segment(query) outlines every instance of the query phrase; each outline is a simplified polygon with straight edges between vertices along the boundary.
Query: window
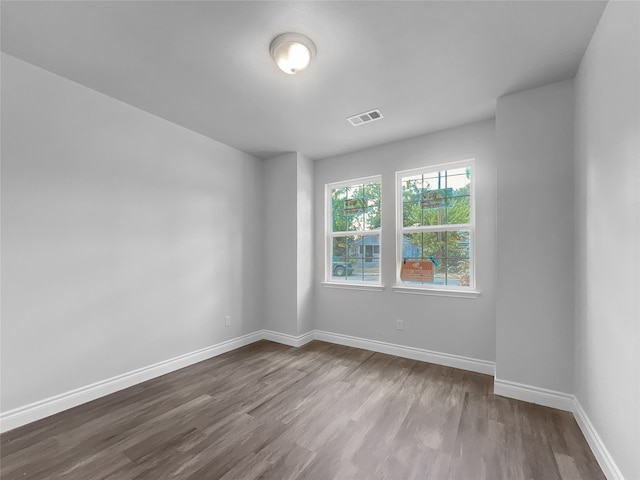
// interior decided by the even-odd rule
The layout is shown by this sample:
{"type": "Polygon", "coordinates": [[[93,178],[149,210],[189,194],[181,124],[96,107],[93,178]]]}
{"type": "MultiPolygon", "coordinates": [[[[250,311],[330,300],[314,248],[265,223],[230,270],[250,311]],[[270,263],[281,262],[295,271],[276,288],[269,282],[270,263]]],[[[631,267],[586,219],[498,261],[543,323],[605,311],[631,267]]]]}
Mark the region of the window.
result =
{"type": "Polygon", "coordinates": [[[327,212],[326,281],[342,283],[363,283],[380,284],[380,267],[381,251],[380,247],[381,221],[381,178],[377,176],[326,185],[327,212]]]}
{"type": "Polygon", "coordinates": [[[473,160],[395,173],[397,180],[397,285],[416,288],[451,290],[469,290],[475,288],[474,267],[474,215],[473,180],[473,160]]]}

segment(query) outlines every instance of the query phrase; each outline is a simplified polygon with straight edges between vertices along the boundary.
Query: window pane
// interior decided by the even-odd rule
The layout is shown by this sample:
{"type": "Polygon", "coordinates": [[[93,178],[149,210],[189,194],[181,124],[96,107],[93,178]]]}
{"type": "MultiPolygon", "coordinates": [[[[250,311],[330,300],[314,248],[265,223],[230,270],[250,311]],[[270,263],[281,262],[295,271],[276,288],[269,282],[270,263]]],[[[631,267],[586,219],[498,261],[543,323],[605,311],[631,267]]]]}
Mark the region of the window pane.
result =
{"type": "MultiPolygon", "coordinates": [[[[404,277],[401,271],[401,283],[404,284],[411,285],[442,286],[447,285],[447,269],[446,265],[447,259],[432,257],[428,260],[420,259],[414,259],[413,261],[418,263],[412,263],[412,259],[404,259],[401,265],[401,270],[405,265],[409,268],[419,269],[423,271],[426,269],[432,271],[432,280],[423,281],[415,279],[408,280],[406,279],[402,280],[404,277]]],[[[425,277],[429,277],[429,275],[425,273],[425,277]]]]}
{"type": "Polygon", "coordinates": [[[420,196],[422,191],[422,175],[407,177],[402,178],[402,186],[403,202],[416,202],[420,200],[420,196]]]}
{"type": "Polygon", "coordinates": [[[440,225],[447,224],[447,210],[443,203],[438,202],[441,208],[428,208],[430,207],[425,208],[425,205],[434,205],[434,202],[430,201],[424,201],[421,203],[422,207],[422,212],[423,218],[422,225],[428,226],[429,225],[440,225]]]}
{"type": "Polygon", "coordinates": [[[446,178],[443,172],[430,172],[425,174],[424,173],[423,187],[423,191],[430,191],[445,188],[446,184],[446,178]]]}
{"type": "Polygon", "coordinates": [[[447,281],[447,260],[443,258],[436,258],[437,265],[435,268],[435,272],[434,285],[438,286],[442,286],[451,285],[447,281]]]}
{"type": "Polygon", "coordinates": [[[348,236],[340,237],[334,237],[332,248],[331,281],[337,281],[360,282],[372,282],[379,283],[380,279],[380,253],[379,242],[380,236],[377,234],[373,235],[348,236]]]}
{"type": "Polygon", "coordinates": [[[377,183],[357,184],[331,190],[331,213],[332,217],[331,222],[332,232],[364,231],[369,230],[379,229],[381,225],[380,207],[381,185],[378,181],[377,183]]]}
{"type": "Polygon", "coordinates": [[[428,260],[431,257],[446,257],[446,232],[426,232],[422,233],[403,234],[403,258],[418,259],[428,260]]]}
{"type": "Polygon", "coordinates": [[[470,262],[469,258],[470,238],[470,234],[469,230],[460,230],[447,233],[447,285],[466,286],[470,286],[470,262]]]}
{"type": "Polygon", "coordinates": [[[469,257],[469,252],[470,240],[469,230],[456,230],[458,231],[447,232],[446,236],[447,252],[447,257],[463,258],[468,259],[469,257]]]}
{"type": "Polygon", "coordinates": [[[440,177],[425,179],[425,185],[421,197],[421,207],[423,211],[423,221],[422,225],[440,225],[447,224],[447,209],[452,202],[453,191],[444,187],[446,180],[446,172],[439,172],[440,177]]]}
{"type": "Polygon", "coordinates": [[[332,253],[332,257],[334,262],[338,261],[342,262],[346,261],[347,255],[347,237],[333,237],[332,253]]]}
{"type": "Polygon", "coordinates": [[[450,232],[428,232],[403,234],[402,262],[417,261],[429,261],[433,264],[434,276],[434,282],[409,282],[405,281],[401,283],[450,286],[470,286],[469,240],[470,236],[469,230],[458,230],[450,232]]]}
{"type": "Polygon", "coordinates": [[[362,236],[354,236],[350,237],[347,237],[347,259],[353,259],[358,260],[364,256],[363,251],[363,245],[364,245],[362,236]]]}
{"type": "Polygon", "coordinates": [[[470,286],[470,261],[467,259],[450,259],[448,260],[447,271],[447,285],[470,286]]]}
{"type": "Polygon", "coordinates": [[[422,259],[422,251],[423,233],[412,233],[410,234],[404,234],[403,237],[402,254],[403,260],[418,260],[422,259]]]}
{"type": "Polygon", "coordinates": [[[352,203],[347,200],[347,207],[345,207],[347,224],[347,231],[359,231],[364,230],[364,212],[362,208],[357,206],[355,208],[352,203]]]}
{"type": "Polygon", "coordinates": [[[470,183],[470,170],[467,168],[461,168],[457,169],[448,170],[446,173],[447,178],[446,183],[446,187],[454,190],[455,195],[460,195],[459,190],[463,190],[465,194],[469,195],[470,183]]]}
{"type": "Polygon", "coordinates": [[[470,223],[470,168],[465,167],[454,169],[427,173],[422,176],[418,175],[408,176],[401,179],[403,199],[403,227],[414,226],[427,226],[470,223]]]}
{"type": "Polygon", "coordinates": [[[461,197],[453,197],[451,202],[447,210],[448,224],[465,224],[470,222],[470,196],[463,196],[461,197]]]}
{"type": "Polygon", "coordinates": [[[441,258],[446,256],[446,232],[425,232],[423,235],[423,247],[424,259],[428,259],[431,257],[441,258]]]}
{"type": "Polygon", "coordinates": [[[347,231],[358,231],[363,229],[364,225],[364,210],[363,185],[355,185],[353,186],[346,187],[346,196],[343,207],[347,220],[347,231]]]}
{"type": "Polygon", "coordinates": [[[334,237],[332,247],[332,259],[330,275],[331,280],[347,280],[354,272],[354,262],[351,255],[355,252],[357,255],[358,244],[357,237],[346,237],[334,237]]]}
{"type": "Polygon", "coordinates": [[[372,207],[367,207],[364,218],[365,222],[365,230],[375,230],[381,228],[381,223],[380,206],[374,206],[372,207]]]}
{"type": "Polygon", "coordinates": [[[376,206],[380,207],[381,193],[381,183],[369,183],[365,184],[365,188],[364,195],[366,201],[365,204],[371,207],[376,206]]]}
{"type": "Polygon", "coordinates": [[[419,202],[413,203],[403,203],[403,227],[418,226],[422,224],[422,213],[421,206],[419,202]]]}
{"type": "Polygon", "coordinates": [[[332,232],[341,232],[347,230],[347,224],[346,215],[344,209],[344,204],[346,197],[346,189],[344,188],[332,190],[331,194],[332,216],[332,232]]]}

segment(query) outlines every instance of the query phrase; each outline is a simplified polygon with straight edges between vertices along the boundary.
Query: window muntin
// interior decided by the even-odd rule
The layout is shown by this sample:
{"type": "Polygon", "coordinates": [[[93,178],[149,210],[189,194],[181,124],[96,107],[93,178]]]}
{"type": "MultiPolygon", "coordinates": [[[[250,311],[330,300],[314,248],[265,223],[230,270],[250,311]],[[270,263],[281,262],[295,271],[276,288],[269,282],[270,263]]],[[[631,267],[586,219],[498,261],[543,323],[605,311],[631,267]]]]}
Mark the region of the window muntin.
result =
{"type": "Polygon", "coordinates": [[[380,246],[381,222],[381,178],[377,176],[326,185],[327,209],[327,247],[325,280],[331,282],[380,284],[380,274],[381,252],[380,246]]]}
{"type": "Polygon", "coordinates": [[[397,216],[397,285],[421,288],[470,289],[475,287],[473,254],[474,224],[473,179],[473,160],[401,172],[397,172],[398,209],[397,216]]]}

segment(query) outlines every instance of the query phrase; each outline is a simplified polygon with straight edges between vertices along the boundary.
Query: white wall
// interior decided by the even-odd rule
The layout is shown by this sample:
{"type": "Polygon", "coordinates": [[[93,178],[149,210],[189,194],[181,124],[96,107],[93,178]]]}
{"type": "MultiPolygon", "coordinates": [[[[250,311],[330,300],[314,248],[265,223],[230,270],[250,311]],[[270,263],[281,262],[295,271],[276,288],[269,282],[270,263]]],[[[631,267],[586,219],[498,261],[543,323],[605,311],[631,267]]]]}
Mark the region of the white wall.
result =
{"type": "Polygon", "coordinates": [[[496,140],[498,164],[498,262],[496,333],[496,378],[503,381],[515,382],[566,393],[573,392],[573,169],[573,83],[568,81],[498,98],[496,120],[496,140]]]}
{"type": "Polygon", "coordinates": [[[576,203],[576,319],[575,394],[625,479],[640,479],[640,193],[640,4],[636,2],[609,2],[583,59],[576,80],[576,141],[575,145],[576,203]]]}
{"type": "Polygon", "coordinates": [[[316,229],[315,260],[315,329],[483,360],[493,361],[495,349],[495,327],[496,201],[495,192],[496,178],[494,144],[494,121],[490,120],[454,129],[397,142],[353,153],[315,161],[315,225],[316,229]],[[483,293],[478,299],[451,298],[394,293],[391,289],[395,281],[395,171],[450,162],[470,158],[476,158],[477,248],[477,286],[483,293]],[[382,174],[382,229],[381,248],[383,253],[381,276],[386,289],[381,292],[361,291],[331,288],[320,285],[324,278],[324,186],[328,183],[382,174]],[[404,319],[404,331],[395,330],[395,319],[404,319]]]}
{"type": "Polygon", "coordinates": [[[14,58],[2,54],[2,336],[1,344],[2,412],[261,329],[261,319],[261,162],[250,156],[14,58]],[[233,326],[224,328],[224,315],[232,314],[233,326]]]}
{"type": "Polygon", "coordinates": [[[297,335],[297,316],[298,312],[297,279],[297,153],[289,153],[264,161],[264,202],[261,208],[265,229],[261,235],[264,240],[260,253],[264,258],[264,325],[266,329],[290,335],[297,335]]]}
{"type": "Polygon", "coordinates": [[[313,189],[313,162],[301,154],[292,152],[265,161],[265,198],[263,213],[265,224],[263,257],[265,266],[264,288],[265,308],[265,326],[268,330],[295,336],[309,332],[313,329],[312,264],[313,230],[312,211],[313,189]]]}
{"type": "Polygon", "coordinates": [[[313,249],[315,241],[314,235],[313,200],[314,202],[313,187],[314,162],[303,155],[298,153],[297,170],[297,285],[298,309],[298,335],[304,334],[313,330],[313,273],[314,253],[313,249]]]}

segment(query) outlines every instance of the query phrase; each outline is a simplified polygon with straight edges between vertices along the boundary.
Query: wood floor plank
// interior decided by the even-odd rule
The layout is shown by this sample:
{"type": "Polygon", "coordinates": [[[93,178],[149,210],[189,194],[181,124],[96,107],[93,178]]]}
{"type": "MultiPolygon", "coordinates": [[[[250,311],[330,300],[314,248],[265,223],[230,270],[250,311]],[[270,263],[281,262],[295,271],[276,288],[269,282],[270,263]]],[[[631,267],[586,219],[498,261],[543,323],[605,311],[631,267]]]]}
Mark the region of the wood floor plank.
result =
{"type": "Polygon", "coordinates": [[[0,435],[0,478],[5,479],[58,480],[264,479],[521,480],[601,480],[605,479],[572,414],[493,395],[493,377],[456,369],[318,341],[297,348],[261,341],[0,435]]]}

